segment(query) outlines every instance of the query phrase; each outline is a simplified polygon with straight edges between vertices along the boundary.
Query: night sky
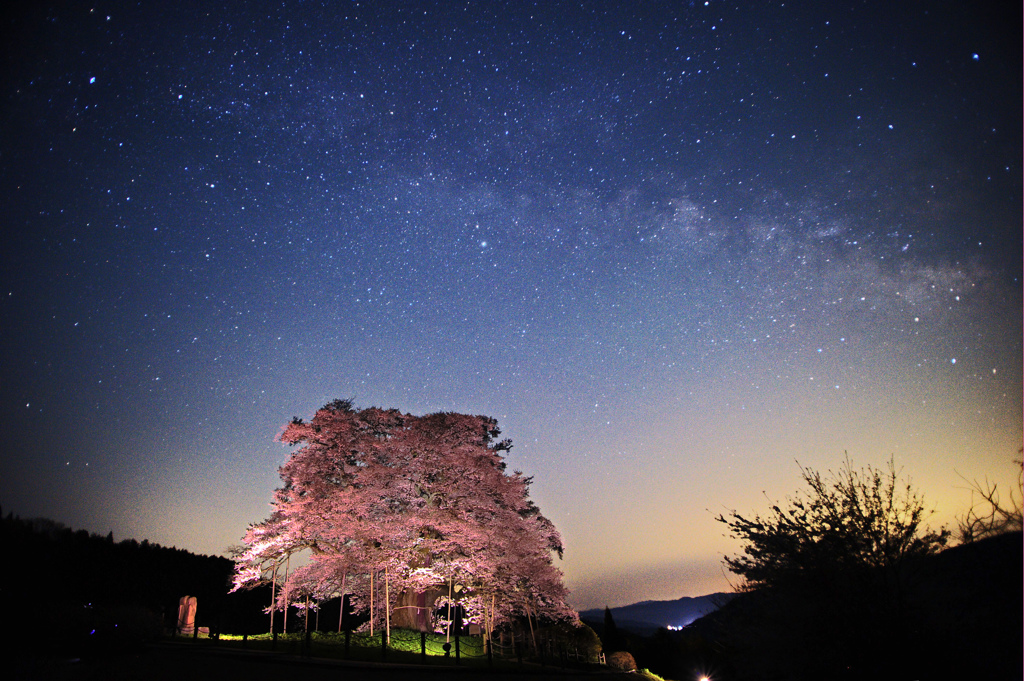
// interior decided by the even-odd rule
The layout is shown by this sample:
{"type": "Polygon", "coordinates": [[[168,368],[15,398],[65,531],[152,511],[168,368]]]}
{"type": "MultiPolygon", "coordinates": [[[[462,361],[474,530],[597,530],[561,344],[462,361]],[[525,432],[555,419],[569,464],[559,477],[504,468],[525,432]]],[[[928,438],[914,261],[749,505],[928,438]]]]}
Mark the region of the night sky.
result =
{"type": "Polygon", "coordinates": [[[51,517],[70,526],[216,554],[239,542],[247,524],[265,518],[288,448],[274,440],[284,425],[337,397],[418,414],[444,410],[492,415],[514,443],[509,466],[535,476],[532,496],[565,536],[565,578],[578,608],[698,595],[730,588],[720,557],[739,548],[713,516],[724,510],[757,511],[800,487],[799,466],[884,465],[891,455],[936,510],[932,524],[950,523],[970,502],[964,477],[1013,484],[1022,435],[1022,125],[1021,8],[1013,2],[326,2],[143,2],[5,9],[0,136],[0,345],[0,502],[4,514],[51,517]]]}

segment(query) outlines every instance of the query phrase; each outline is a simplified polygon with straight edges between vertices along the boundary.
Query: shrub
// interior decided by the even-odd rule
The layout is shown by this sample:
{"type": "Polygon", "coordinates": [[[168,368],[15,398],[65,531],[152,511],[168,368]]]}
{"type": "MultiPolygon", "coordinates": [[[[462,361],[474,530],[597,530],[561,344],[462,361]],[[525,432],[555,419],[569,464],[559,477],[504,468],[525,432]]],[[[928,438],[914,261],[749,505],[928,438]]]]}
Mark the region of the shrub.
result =
{"type": "Polygon", "coordinates": [[[619,671],[631,672],[637,670],[636,662],[631,653],[624,651],[618,651],[612,653],[607,656],[607,665],[619,671]]]}

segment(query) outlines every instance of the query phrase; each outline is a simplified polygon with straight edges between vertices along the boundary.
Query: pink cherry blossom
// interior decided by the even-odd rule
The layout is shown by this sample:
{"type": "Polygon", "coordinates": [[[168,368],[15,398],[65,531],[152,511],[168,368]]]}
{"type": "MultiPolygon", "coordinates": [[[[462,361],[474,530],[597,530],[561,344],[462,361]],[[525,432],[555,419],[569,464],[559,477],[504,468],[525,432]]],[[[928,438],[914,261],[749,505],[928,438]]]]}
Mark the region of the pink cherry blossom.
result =
{"type": "Polygon", "coordinates": [[[289,555],[309,550],[308,563],[289,572],[276,596],[278,609],[308,597],[316,601],[340,595],[343,584],[358,609],[373,611],[375,621],[413,627],[446,600],[450,589],[471,620],[490,630],[516,616],[577,620],[569,605],[561,573],[553,564],[553,554],[563,554],[561,536],[528,497],[530,480],[517,471],[508,474],[502,454],[512,447],[510,440],[500,440],[495,418],[446,412],[417,416],[373,407],[357,411],[349,401],[339,400],[322,407],[309,422],[296,418],[281,431],[279,441],[299,447],[279,470],[283,484],[274,494],[273,511],[267,520],[250,526],[244,538],[245,550],[236,557],[235,590],[285,576],[280,567],[289,555]],[[412,601],[421,594],[429,596],[422,614],[412,601]]]}

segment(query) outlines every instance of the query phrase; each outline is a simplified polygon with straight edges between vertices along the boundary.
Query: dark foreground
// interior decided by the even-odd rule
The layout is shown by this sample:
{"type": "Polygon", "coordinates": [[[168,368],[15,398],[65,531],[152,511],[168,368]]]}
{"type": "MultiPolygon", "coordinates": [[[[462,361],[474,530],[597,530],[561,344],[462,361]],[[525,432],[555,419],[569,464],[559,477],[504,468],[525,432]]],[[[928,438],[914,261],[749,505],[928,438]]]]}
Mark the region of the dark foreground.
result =
{"type": "Polygon", "coordinates": [[[26,661],[16,667],[13,678],[29,680],[108,681],[146,680],[151,681],[181,681],[185,679],[214,679],[218,681],[279,681],[290,678],[312,681],[444,681],[451,679],[462,681],[482,681],[486,679],[506,679],[510,681],[551,681],[569,679],[599,679],[603,681],[622,681],[628,675],[612,672],[586,672],[538,667],[512,671],[496,671],[462,667],[432,667],[365,663],[300,657],[278,653],[230,650],[196,646],[186,643],[167,642],[149,645],[135,652],[77,661],[52,659],[26,661]]]}

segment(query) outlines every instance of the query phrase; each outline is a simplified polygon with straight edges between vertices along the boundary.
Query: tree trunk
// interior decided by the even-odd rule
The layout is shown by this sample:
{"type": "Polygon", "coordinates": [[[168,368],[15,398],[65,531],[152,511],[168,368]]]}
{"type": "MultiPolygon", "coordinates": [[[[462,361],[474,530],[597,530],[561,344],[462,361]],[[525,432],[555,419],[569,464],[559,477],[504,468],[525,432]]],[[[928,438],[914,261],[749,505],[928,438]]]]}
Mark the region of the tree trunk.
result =
{"type": "Polygon", "coordinates": [[[390,607],[389,584],[389,572],[388,567],[385,563],[385,604],[386,626],[386,639],[389,644],[390,642],[390,607]]]}
{"type": "Polygon", "coordinates": [[[275,560],[272,576],[272,597],[270,605],[270,633],[273,634],[274,628],[274,615],[276,607],[276,579],[278,564],[275,560]]]}
{"type": "MultiPolygon", "coordinates": [[[[283,623],[283,633],[287,634],[287,622],[288,606],[289,604],[286,598],[284,606],[283,623]]],[[[289,573],[290,567],[290,552],[286,558],[286,569],[284,581],[284,586],[287,587],[287,581],[289,573]]]]}
{"type": "Polygon", "coordinates": [[[347,571],[343,573],[341,600],[339,612],[338,632],[342,631],[343,618],[345,605],[345,587],[347,575],[347,571]]]}
{"type": "Polygon", "coordinates": [[[533,647],[534,653],[536,656],[538,652],[536,637],[532,617],[532,608],[526,603],[527,617],[530,630],[532,643],[533,647]]]}
{"type": "Polygon", "coordinates": [[[393,609],[391,623],[394,628],[400,628],[426,632],[432,631],[432,619],[431,615],[435,601],[445,593],[436,587],[432,587],[424,590],[407,590],[400,593],[396,599],[396,604],[393,609]]]}
{"type": "Polygon", "coordinates": [[[446,643],[450,643],[450,632],[452,620],[452,578],[450,575],[449,579],[448,602],[448,609],[446,629],[446,643]]]}

